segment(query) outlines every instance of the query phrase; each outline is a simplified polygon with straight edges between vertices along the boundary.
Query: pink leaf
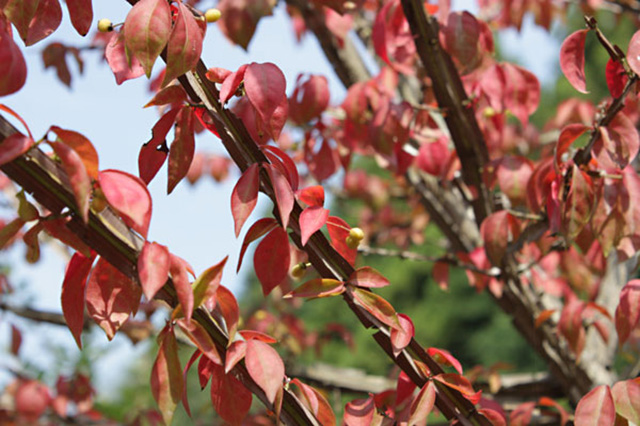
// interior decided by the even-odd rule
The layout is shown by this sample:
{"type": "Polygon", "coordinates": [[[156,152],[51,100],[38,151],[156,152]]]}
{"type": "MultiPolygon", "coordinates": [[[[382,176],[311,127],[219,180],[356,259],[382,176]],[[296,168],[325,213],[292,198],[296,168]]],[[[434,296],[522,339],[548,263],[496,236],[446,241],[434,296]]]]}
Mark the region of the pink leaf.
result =
{"type": "Polygon", "coordinates": [[[85,288],[94,257],[86,257],[80,253],[75,253],[70,260],[65,273],[65,277],[62,286],[61,302],[63,315],[68,326],[79,348],[82,348],[81,335],[84,324],[85,292],[85,288]]]}
{"type": "Polygon", "coordinates": [[[200,352],[212,362],[218,365],[222,365],[222,359],[219,354],[214,342],[212,338],[204,328],[202,325],[195,321],[186,321],[185,319],[181,319],[176,322],[192,343],[196,345],[200,352]]]}
{"type": "Polygon", "coordinates": [[[356,400],[346,403],[343,419],[343,424],[350,426],[369,426],[373,424],[374,416],[376,413],[376,409],[373,397],[369,395],[369,398],[356,400]]]}
{"type": "Polygon", "coordinates": [[[86,168],[78,153],[68,146],[60,142],[50,142],[50,144],[61,161],[63,168],[67,174],[73,191],[79,215],[85,223],[88,223],[89,206],[92,189],[92,184],[86,168]]]}
{"type": "Polygon", "coordinates": [[[247,345],[246,341],[238,340],[231,343],[227,349],[225,357],[224,371],[227,375],[235,366],[235,365],[245,357],[247,345]]]}
{"type": "Polygon", "coordinates": [[[565,39],[561,47],[560,54],[560,66],[566,78],[575,89],[582,93],[589,93],[586,89],[586,84],[584,71],[585,57],[585,46],[586,36],[589,30],[579,30],[573,33],[565,39]]]}
{"type": "Polygon", "coordinates": [[[289,217],[294,205],[294,196],[292,188],[288,180],[277,168],[272,165],[267,165],[266,168],[270,178],[273,189],[275,194],[276,202],[283,228],[286,229],[289,221],[289,217]]]}
{"type": "Polygon", "coordinates": [[[640,31],[637,31],[630,40],[627,52],[627,59],[628,63],[631,68],[635,73],[640,75],[640,31]]]}
{"type": "Polygon", "coordinates": [[[3,140],[0,144],[0,166],[12,161],[24,154],[33,146],[34,142],[29,136],[26,136],[21,133],[14,133],[3,140]]]}
{"type": "Polygon", "coordinates": [[[126,224],[146,238],[152,213],[152,205],[150,193],[142,180],[137,177],[122,171],[116,170],[106,170],[99,173],[99,179],[100,186],[108,202],[120,215],[126,224]]]}
{"type": "Polygon", "coordinates": [[[429,356],[433,357],[435,361],[441,364],[452,366],[459,374],[463,375],[463,370],[462,366],[458,360],[445,350],[432,347],[433,348],[429,348],[427,352],[429,356]]]}
{"type": "Polygon", "coordinates": [[[128,318],[130,314],[137,311],[141,295],[141,289],[130,279],[102,258],[99,258],[92,272],[86,287],[86,302],[89,315],[105,332],[109,340],[113,338],[116,332],[128,318]]]}
{"type": "Polygon", "coordinates": [[[615,313],[615,323],[620,345],[624,344],[630,336],[633,330],[635,330],[640,322],[640,280],[635,279],[628,282],[621,291],[619,303],[615,313]]]}
{"type": "Polygon", "coordinates": [[[118,85],[122,84],[124,81],[137,78],[144,74],[144,69],[136,57],[132,57],[130,61],[126,54],[125,49],[124,37],[121,33],[113,32],[110,40],[105,49],[105,56],[108,64],[114,74],[118,85]]]}
{"type": "Polygon", "coordinates": [[[632,380],[621,381],[614,384],[612,390],[612,395],[615,402],[615,408],[617,413],[627,419],[631,423],[640,424],[640,382],[636,379],[632,380]]]}
{"type": "Polygon", "coordinates": [[[204,35],[204,28],[199,25],[191,11],[182,2],[178,2],[178,12],[167,46],[167,64],[166,73],[162,85],[163,87],[174,79],[191,70],[197,65],[201,54],[204,35]]]}
{"type": "Polygon", "coordinates": [[[568,161],[564,157],[565,153],[567,153],[570,147],[576,139],[582,135],[588,128],[585,124],[578,123],[566,125],[561,131],[555,149],[555,161],[556,169],[559,170],[561,165],[568,161]]]}
{"type": "Polygon", "coordinates": [[[403,349],[408,346],[415,334],[415,330],[414,325],[411,319],[407,315],[403,314],[397,314],[401,329],[392,328],[390,334],[390,338],[392,345],[394,355],[398,356],[403,349]]]}
{"type": "Polygon", "coordinates": [[[312,235],[323,227],[327,220],[329,215],[329,210],[318,206],[314,206],[312,207],[308,207],[301,212],[299,221],[301,233],[301,244],[304,246],[312,235]]]}
{"type": "Polygon", "coordinates": [[[423,386],[411,405],[410,412],[409,424],[416,424],[426,420],[429,413],[433,410],[436,394],[436,389],[434,383],[430,380],[423,386]]]}
{"type": "Polygon", "coordinates": [[[92,24],[93,18],[92,0],[66,0],[67,6],[72,24],[78,33],[83,36],[87,34],[92,24]]]}
{"type": "Polygon", "coordinates": [[[327,108],[330,100],[330,96],[327,78],[320,75],[310,75],[303,81],[304,76],[301,73],[296,80],[296,86],[289,100],[289,108],[291,120],[298,124],[304,124],[317,117],[327,108]]]}
{"type": "Polygon", "coordinates": [[[146,242],[138,258],[137,264],[141,286],[144,294],[147,299],[151,301],[155,295],[164,285],[168,279],[169,275],[170,256],[167,247],[159,244],[146,242]]]}
{"type": "Polygon", "coordinates": [[[577,358],[579,358],[585,344],[585,330],[582,324],[582,315],[584,308],[584,303],[573,296],[566,304],[562,311],[558,325],[559,331],[567,340],[572,351],[573,351],[577,358]]]}
{"type": "Polygon", "coordinates": [[[321,425],[334,426],[336,425],[336,419],[331,406],[323,395],[314,388],[303,383],[299,379],[295,378],[290,382],[299,388],[302,394],[302,401],[318,420],[321,425]]]}
{"type": "Polygon", "coordinates": [[[394,329],[402,330],[402,328],[395,310],[391,304],[382,297],[367,290],[359,288],[353,288],[353,293],[354,301],[376,318],[383,323],[394,329]]]}
{"type": "Polygon", "coordinates": [[[611,95],[613,98],[617,98],[621,96],[624,88],[628,80],[628,77],[621,62],[610,58],[609,59],[606,66],[605,73],[607,85],[611,95]]]}
{"type": "Polygon", "coordinates": [[[166,328],[161,335],[161,339],[157,357],[154,363],[151,374],[151,388],[153,396],[157,403],[165,424],[171,424],[175,409],[182,396],[184,384],[183,376],[178,355],[178,351],[177,342],[173,330],[166,328]]]}
{"type": "MultiPolygon", "coordinates": [[[[189,281],[187,264],[184,260],[170,253],[170,262],[169,269],[176,291],[180,303],[179,307],[187,320],[188,322],[191,318],[194,305],[194,297],[192,288],[189,281]]],[[[176,315],[178,314],[178,310],[176,307],[176,315]]]]}
{"type": "Polygon", "coordinates": [[[495,266],[500,266],[506,253],[508,243],[516,239],[518,234],[518,229],[516,219],[505,210],[493,213],[482,222],[480,231],[484,242],[487,257],[495,266]]]}
{"type": "Polygon", "coordinates": [[[632,121],[625,115],[620,113],[615,115],[611,122],[606,127],[606,132],[602,133],[603,146],[607,151],[611,159],[621,169],[625,168],[637,155],[640,145],[640,140],[637,129],[632,121]]]}
{"type": "Polygon", "coordinates": [[[254,163],[246,170],[238,181],[233,190],[231,197],[231,207],[234,220],[235,232],[237,238],[243,225],[255,207],[257,202],[257,198],[259,189],[259,173],[260,169],[258,164],[254,163]]]}
{"type": "Polygon", "coordinates": [[[168,2],[164,0],[141,0],[129,11],[124,24],[124,34],[126,46],[130,53],[137,58],[145,72],[146,76],[150,77],[153,66],[156,60],[167,44],[171,35],[172,25],[171,10],[168,2]]]}
{"type": "Polygon", "coordinates": [[[462,393],[462,395],[474,404],[478,403],[480,399],[482,391],[475,392],[470,381],[460,374],[452,373],[446,373],[442,374],[439,374],[433,377],[433,380],[436,380],[445,385],[462,393]]]}
{"type": "Polygon", "coordinates": [[[224,104],[233,96],[239,87],[244,78],[245,72],[248,66],[246,63],[238,68],[238,70],[234,72],[227,75],[224,80],[220,89],[220,102],[224,104]]]}
{"type": "Polygon", "coordinates": [[[288,235],[286,231],[281,227],[277,227],[266,236],[260,243],[256,249],[254,256],[254,268],[257,276],[262,286],[263,294],[266,296],[287,277],[288,271],[290,264],[290,255],[288,235]]]}
{"type": "Polygon", "coordinates": [[[245,359],[246,368],[252,378],[265,393],[269,401],[273,403],[278,392],[283,386],[284,375],[285,371],[283,361],[275,350],[267,344],[257,340],[248,340],[247,345],[245,359]]]}
{"type": "Polygon", "coordinates": [[[575,411],[575,423],[580,425],[588,426],[605,425],[613,425],[616,417],[613,398],[609,387],[605,385],[600,385],[585,395],[579,402],[575,411]]]}
{"type": "Polygon", "coordinates": [[[390,284],[388,280],[379,272],[373,268],[368,266],[366,266],[357,269],[352,273],[347,282],[354,285],[362,287],[373,288],[377,288],[384,287],[390,284]]]}
{"type": "MultiPolygon", "coordinates": [[[[277,66],[271,63],[266,63],[262,64],[252,63],[247,68],[244,77],[244,85],[248,99],[257,112],[262,122],[266,124],[271,122],[273,115],[286,97],[286,81],[283,73],[277,66]]],[[[277,140],[281,127],[271,134],[274,140],[277,140]]],[[[288,103],[284,102],[285,107],[288,111],[288,103]]]]}

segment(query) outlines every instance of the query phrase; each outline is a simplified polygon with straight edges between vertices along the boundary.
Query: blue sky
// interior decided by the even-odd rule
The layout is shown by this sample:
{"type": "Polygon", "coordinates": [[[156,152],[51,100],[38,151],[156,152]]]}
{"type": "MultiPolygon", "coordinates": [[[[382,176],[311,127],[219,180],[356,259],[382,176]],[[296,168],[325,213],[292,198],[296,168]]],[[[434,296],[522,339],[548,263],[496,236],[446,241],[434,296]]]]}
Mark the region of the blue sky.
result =
{"type": "MultiPolygon", "coordinates": [[[[19,93],[0,100],[22,115],[38,138],[52,125],[81,132],[93,142],[99,152],[101,169],[114,168],[137,174],[137,157],[140,146],[150,138],[150,129],[158,118],[156,110],[141,108],[152,97],[147,89],[148,81],[142,78],[117,86],[111,71],[96,53],[85,53],[85,73],[80,77],[72,63],[73,82],[71,91],[57,81],[54,70],[43,70],[41,51],[50,41],[62,41],[70,45],[83,46],[90,42],[77,35],[68,21],[65,8],[65,20],[54,35],[33,47],[24,50],[29,72],[26,85],[19,93]]],[[[229,205],[230,195],[237,174],[221,185],[206,178],[193,188],[183,181],[170,196],[166,196],[166,170],[164,167],[150,186],[154,203],[149,239],[168,245],[171,251],[188,260],[198,273],[229,255],[222,283],[237,293],[243,278],[234,274],[241,240],[235,239],[229,205]]],[[[333,103],[339,102],[345,92],[321,54],[316,41],[308,36],[301,45],[297,44],[283,8],[279,6],[274,17],[265,18],[260,24],[248,53],[230,44],[213,24],[209,26],[202,60],[210,67],[217,66],[233,70],[247,62],[272,62],[277,64],[286,75],[289,91],[299,72],[309,72],[323,74],[329,77],[333,103]]],[[[12,265],[12,283],[25,286],[26,296],[21,300],[29,300],[34,308],[60,311],[60,290],[66,262],[63,256],[52,250],[45,250],[38,265],[28,265],[22,260],[23,248],[0,253],[0,263],[12,265]]],[[[543,82],[553,80],[559,46],[558,41],[552,41],[544,30],[534,28],[529,18],[522,33],[511,32],[501,40],[506,52],[535,73],[543,82]]],[[[69,332],[64,328],[21,322],[25,340],[22,349],[23,357],[42,368],[53,367],[52,345],[60,345],[71,359],[79,355],[69,332]]],[[[114,388],[123,377],[117,377],[122,359],[134,359],[145,347],[133,348],[126,338],[117,338],[108,345],[104,333],[91,334],[91,343],[104,351],[95,370],[98,386],[104,393],[114,388]]],[[[94,0],[95,21],[106,16],[115,23],[123,21],[130,7],[125,1],[94,0]]],[[[219,141],[207,134],[197,140],[197,149],[212,152],[223,152],[219,141]]],[[[9,330],[6,321],[0,320],[0,347],[8,347],[9,330]]],[[[258,207],[254,220],[270,206],[264,201],[258,207]]],[[[0,389],[10,378],[3,373],[0,360],[0,389]]],[[[245,270],[252,264],[248,255],[245,270]]]]}

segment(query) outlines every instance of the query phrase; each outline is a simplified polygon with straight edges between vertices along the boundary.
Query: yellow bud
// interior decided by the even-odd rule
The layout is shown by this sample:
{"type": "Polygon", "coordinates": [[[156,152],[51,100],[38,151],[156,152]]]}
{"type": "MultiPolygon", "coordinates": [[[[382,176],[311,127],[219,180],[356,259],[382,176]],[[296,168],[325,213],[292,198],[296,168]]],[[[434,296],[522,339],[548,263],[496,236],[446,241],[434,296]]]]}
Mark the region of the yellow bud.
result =
{"type": "Polygon", "coordinates": [[[357,249],[359,245],[361,240],[354,238],[350,235],[348,237],[347,235],[346,242],[347,246],[351,249],[357,249]]]}
{"type": "Polygon", "coordinates": [[[296,279],[300,279],[301,278],[305,275],[306,271],[306,264],[303,263],[299,263],[295,265],[294,266],[291,271],[291,276],[296,279]]]}
{"type": "Polygon", "coordinates": [[[206,10],[206,11],[204,15],[207,22],[209,23],[213,23],[219,20],[221,16],[221,11],[218,9],[213,8],[206,10]]]}
{"type": "Polygon", "coordinates": [[[363,240],[364,238],[364,233],[362,229],[357,227],[355,228],[350,229],[349,236],[355,240],[357,240],[359,242],[363,240]]]}
{"type": "Polygon", "coordinates": [[[103,18],[98,21],[98,28],[99,32],[103,32],[104,33],[109,32],[113,30],[113,26],[111,21],[109,19],[103,18]]]}

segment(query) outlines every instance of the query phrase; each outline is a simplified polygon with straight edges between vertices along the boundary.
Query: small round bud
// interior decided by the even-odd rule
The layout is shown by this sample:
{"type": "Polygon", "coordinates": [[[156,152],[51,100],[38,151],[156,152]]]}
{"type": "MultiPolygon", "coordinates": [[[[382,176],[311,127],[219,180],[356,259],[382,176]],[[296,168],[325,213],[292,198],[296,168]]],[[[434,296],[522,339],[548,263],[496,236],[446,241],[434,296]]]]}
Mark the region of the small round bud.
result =
{"type": "Polygon", "coordinates": [[[291,276],[295,279],[299,279],[301,278],[305,275],[306,271],[306,265],[303,263],[299,263],[295,265],[294,266],[291,271],[291,276]]]}
{"type": "Polygon", "coordinates": [[[357,249],[361,241],[355,238],[353,238],[350,234],[346,239],[346,245],[351,249],[357,249]]]}
{"type": "Polygon", "coordinates": [[[221,18],[221,11],[218,9],[213,8],[206,10],[204,15],[207,22],[209,23],[213,23],[217,21],[221,18]]]}
{"type": "Polygon", "coordinates": [[[98,21],[98,28],[99,32],[105,33],[108,32],[113,31],[113,27],[112,23],[109,19],[103,18],[98,21]]]}
{"type": "Polygon", "coordinates": [[[357,227],[355,228],[350,229],[349,234],[349,236],[358,241],[359,242],[363,240],[364,238],[364,233],[362,229],[357,227]]]}

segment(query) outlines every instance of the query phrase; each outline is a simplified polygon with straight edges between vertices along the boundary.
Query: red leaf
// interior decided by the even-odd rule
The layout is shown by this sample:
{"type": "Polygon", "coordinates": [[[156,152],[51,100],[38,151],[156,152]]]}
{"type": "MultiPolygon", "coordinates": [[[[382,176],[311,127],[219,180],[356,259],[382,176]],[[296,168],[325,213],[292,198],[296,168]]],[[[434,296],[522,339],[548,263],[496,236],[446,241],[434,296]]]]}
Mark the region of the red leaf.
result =
{"type": "Polygon", "coordinates": [[[179,85],[171,85],[164,88],[153,97],[152,100],[145,104],[144,108],[147,108],[151,106],[169,105],[176,106],[180,106],[187,99],[187,95],[183,87],[179,85]]]}
{"type": "MultiPolygon", "coordinates": [[[[287,117],[288,103],[286,100],[286,81],[283,73],[277,66],[271,63],[266,63],[262,64],[252,63],[247,68],[244,77],[244,85],[247,97],[257,112],[262,122],[267,126],[271,121],[278,106],[285,109],[279,113],[287,117]]],[[[273,139],[277,140],[281,131],[282,127],[274,129],[268,126],[269,132],[273,139]]]]}
{"type": "Polygon", "coordinates": [[[281,227],[277,227],[266,236],[260,243],[256,249],[254,256],[254,268],[257,276],[262,286],[263,294],[266,296],[277,286],[286,279],[290,263],[290,255],[288,235],[286,231],[281,227]]]}
{"type": "Polygon", "coordinates": [[[612,395],[615,402],[615,408],[617,413],[627,419],[631,423],[640,424],[640,384],[637,380],[631,380],[621,381],[614,384],[612,390],[612,395]]]}
{"type": "Polygon", "coordinates": [[[263,218],[254,223],[251,227],[247,232],[244,239],[241,249],[238,262],[237,271],[239,271],[245,253],[250,243],[256,240],[264,235],[273,229],[278,225],[277,221],[273,218],[263,218]]]}
{"type": "Polygon", "coordinates": [[[181,399],[183,391],[184,383],[180,361],[178,355],[178,349],[176,339],[172,329],[166,327],[161,334],[161,339],[157,357],[154,363],[151,374],[151,388],[153,396],[157,403],[165,424],[170,424],[177,404],[181,399]]]}
{"type": "Polygon", "coordinates": [[[481,391],[475,392],[471,384],[468,379],[459,374],[453,373],[445,373],[443,374],[439,374],[433,377],[433,379],[438,381],[453,389],[455,389],[462,393],[462,395],[475,405],[479,402],[481,395],[481,391]]]}
{"type": "Polygon", "coordinates": [[[288,155],[280,149],[272,145],[265,145],[261,148],[271,163],[286,176],[293,190],[296,191],[299,185],[299,176],[296,165],[289,155],[288,155]]]}
{"type": "Polygon", "coordinates": [[[259,188],[259,173],[260,169],[258,164],[254,163],[243,173],[234,188],[231,197],[231,207],[234,220],[236,237],[238,237],[242,227],[248,217],[256,206],[259,188]]]}
{"type": "Polygon", "coordinates": [[[291,380],[291,384],[296,385],[301,392],[301,399],[303,403],[312,413],[321,425],[334,426],[336,425],[336,419],[331,406],[323,395],[314,388],[303,383],[299,379],[295,378],[291,380]]]}
{"type": "Polygon", "coordinates": [[[63,315],[68,326],[79,348],[82,349],[81,335],[84,324],[85,292],[85,288],[94,257],[86,257],[80,253],[75,253],[72,257],[66,269],[65,276],[62,286],[61,302],[63,315]]]}
{"type": "Polygon", "coordinates": [[[560,170],[561,165],[567,162],[568,159],[564,158],[565,154],[574,141],[583,134],[589,127],[580,123],[568,124],[563,128],[559,136],[555,149],[555,160],[556,170],[560,170]]]}
{"type": "Polygon", "coordinates": [[[225,358],[224,371],[226,375],[235,367],[235,365],[245,357],[247,344],[246,345],[246,341],[241,340],[237,340],[232,342],[229,346],[226,351],[225,358]]]}
{"type": "Polygon", "coordinates": [[[346,240],[351,228],[344,220],[338,217],[330,216],[327,220],[327,227],[332,244],[336,250],[341,255],[352,265],[354,265],[357,253],[357,248],[349,248],[346,243],[346,240]]]}
{"type": "Polygon", "coordinates": [[[318,206],[314,206],[305,208],[300,215],[299,222],[301,233],[301,242],[304,247],[309,239],[315,232],[320,230],[325,224],[329,215],[329,210],[318,206]]]}
{"type": "Polygon", "coordinates": [[[167,247],[159,244],[146,242],[137,260],[137,266],[142,290],[146,298],[151,301],[155,295],[164,285],[168,279],[169,275],[170,255],[169,251],[167,247]]]}
{"type": "Polygon", "coordinates": [[[211,337],[201,324],[195,321],[187,321],[183,319],[177,321],[177,323],[184,333],[210,361],[218,365],[222,365],[222,360],[214,343],[211,337]]]}
{"type": "Polygon", "coordinates": [[[369,398],[356,400],[346,403],[343,419],[343,424],[350,426],[369,426],[373,424],[374,416],[376,413],[376,409],[373,398],[371,395],[369,398]]]}
{"type": "Polygon", "coordinates": [[[377,288],[384,287],[390,284],[388,280],[379,272],[373,268],[368,266],[367,266],[356,269],[350,276],[347,283],[355,285],[361,287],[373,288],[377,288]]]}
{"type": "Polygon", "coordinates": [[[565,39],[561,47],[560,54],[560,66],[566,78],[575,89],[582,93],[589,93],[586,89],[586,84],[584,71],[585,57],[585,44],[586,36],[589,30],[579,30],[573,33],[565,39]]]}
{"type": "Polygon", "coordinates": [[[138,78],[144,74],[144,69],[136,57],[128,58],[125,49],[124,37],[122,32],[113,32],[110,40],[105,49],[105,57],[116,79],[116,83],[119,85],[128,80],[138,78]]]}
{"type": "Polygon", "coordinates": [[[265,333],[259,331],[253,330],[240,330],[239,333],[245,340],[258,340],[264,343],[272,344],[277,342],[277,340],[271,336],[265,333]]]}
{"type": "Polygon", "coordinates": [[[613,59],[609,57],[606,67],[605,73],[607,86],[609,90],[612,97],[617,98],[621,96],[623,92],[624,87],[627,83],[628,79],[627,75],[621,62],[613,59]]]}
{"type": "Polygon", "coordinates": [[[174,315],[184,314],[185,318],[189,321],[192,315],[194,304],[194,297],[192,288],[189,281],[187,265],[182,259],[170,253],[170,264],[169,269],[180,304],[174,312],[174,315]]]}
{"type": "Polygon", "coordinates": [[[191,11],[182,2],[178,2],[178,11],[167,46],[167,64],[166,73],[162,85],[163,87],[174,79],[191,70],[196,66],[201,56],[204,33],[204,28],[199,25],[191,11]]]}
{"type": "Polygon", "coordinates": [[[221,0],[217,5],[221,12],[221,18],[218,22],[218,26],[223,33],[231,42],[239,45],[246,50],[254,34],[259,20],[264,16],[271,15],[274,2],[267,0],[255,0],[251,1],[243,0],[221,0]]]}
{"type": "Polygon", "coordinates": [[[38,42],[52,34],[59,26],[62,20],[62,11],[60,5],[59,0],[39,0],[38,7],[35,15],[29,24],[27,35],[25,41],[25,46],[30,46],[38,42]]]}
{"type": "Polygon", "coordinates": [[[284,296],[284,298],[298,297],[307,298],[317,298],[328,297],[342,294],[345,290],[344,283],[340,281],[332,279],[327,279],[317,278],[308,281],[299,286],[295,289],[284,296]]]}
{"type": "Polygon", "coordinates": [[[178,183],[187,175],[195,154],[195,146],[193,120],[193,115],[189,107],[183,107],[177,121],[174,140],[171,144],[169,152],[168,175],[168,193],[171,193],[178,183]]]}
{"type": "Polygon", "coordinates": [[[26,80],[27,72],[26,63],[21,51],[17,44],[13,40],[10,30],[7,26],[5,19],[0,19],[0,96],[5,96],[16,92],[22,88],[26,80]]]}
{"type": "Polygon", "coordinates": [[[212,120],[210,112],[204,108],[195,107],[193,110],[194,114],[198,119],[201,125],[216,136],[219,137],[218,131],[215,125],[212,120]]]}
{"type": "Polygon", "coordinates": [[[235,335],[239,320],[239,307],[235,296],[225,287],[221,285],[218,288],[215,296],[217,307],[222,313],[228,331],[229,339],[232,340],[235,335]]]}
{"type": "Polygon", "coordinates": [[[296,81],[296,86],[289,100],[289,105],[290,117],[292,121],[299,125],[306,123],[314,118],[319,117],[329,104],[330,98],[328,83],[326,77],[319,75],[312,75],[306,76],[306,81],[304,74],[299,74],[296,81]]]}
{"type": "Polygon", "coordinates": [[[411,405],[410,412],[409,424],[417,424],[426,420],[429,413],[433,410],[436,394],[436,389],[434,383],[430,380],[423,386],[411,405]]]}
{"type": "MultiPolygon", "coordinates": [[[[10,108],[3,104],[0,104],[0,110],[6,112],[16,118],[25,128],[30,138],[33,139],[33,136],[27,124],[22,117],[10,108]]],[[[0,24],[4,21],[0,20],[0,24]]]]}
{"type": "Polygon", "coordinates": [[[367,290],[359,288],[354,288],[352,291],[356,303],[361,306],[372,315],[383,323],[395,329],[402,330],[402,329],[395,310],[391,304],[382,297],[367,290]]]}
{"type": "Polygon", "coordinates": [[[628,46],[627,55],[627,60],[630,67],[635,73],[640,75],[640,31],[636,31],[630,41],[628,46]]]}
{"type": "Polygon", "coordinates": [[[138,160],[139,174],[141,179],[147,184],[154,178],[160,168],[163,164],[167,157],[168,149],[166,142],[166,138],[167,134],[174,124],[177,115],[181,110],[181,108],[173,108],[162,116],[154,126],[152,130],[152,139],[143,145],[140,152],[138,160]]]}
{"type": "Polygon", "coordinates": [[[567,340],[571,349],[578,360],[585,344],[585,330],[582,324],[582,315],[584,308],[584,303],[573,296],[566,304],[562,311],[558,325],[559,331],[567,340]]]}
{"type": "Polygon", "coordinates": [[[616,309],[615,316],[615,323],[620,345],[624,344],[630,336],[632,331],[637,328],[640,321],[640,280],[635,279],[628,282],[621,291],[619,303],[616,309]]]}
{"type": "Polygon", "coordinates": [[[610,123],[605,128],[601,127],[602,142],[604,147],[612,160],[619,168],[623,169],[637,156],[640,145],[640,139],[634,123],[624,114],[616,114],[610,123]]]}
{"type": "Polygon", "coordinates": [[[268,400],[273,403],[278,392],[283,386],[284,375],[285,371],[283,361],[275,350],[267,344],[258,340],[248,340],[245,358],[246,368],[252,378],[266,394],[268,400]]]}
{"type": "Polygon", "coordinates": [[[113,338],[116,332],[128,318],[130,314],[137,311],[141,295],[141,289],[129,278],[116,269],[103,258],[99,258],[92,272],[86,287],[86,302],[89,315],[105,332],[109,340],[113,338]]]}
{"type": "Polygon", "coordinates": [[[83,36],[87,34],[91,26],[93,19],[92,0],[66,0],[67,6],[72,24],[78,33],[83,36]]]}
{"type": "Polygon", "coordinates": [[[592,425],[613,425],[616,418],[613,398],[609,387],[605,385],[600,385],[585,395],[579,402],[575,411],[575,423],[581,425],[587,426],[592,425]]]}
{"type": "Polygon", "coordinates": [[[236,92],[244,78],[245,72],[248,66],[246,63],[238,68],[238,70],[234,72],[227,75],[224,80],[221,86],[220,91],[220,103],[225,104],[236,92]]]}
{"type": "Polygon", "coordinates": [[[514,241],[518,235],[518,226],[515,218],[505,210],[503,210],[491,214],[482,222],[480,231],[483,239],[487,257],[493,265],[500,266],[506,253],[509,242],[514,241]]]}
{"type": "Polygon", "coordinates": [[[25,153],[33,146],[34,142],[29,136],[26,136],[21,133],[14,133],[4,139],[0,145],[0,166],[1,166],[14,160],[25,153]]]}
{"type": "Polygon", "coordinates": [[[252,398],[252,393],[239,381],[232,374],[225,374],[223,367],[211,363],[210,367],[212,375],[211,386],[211,397],[214,408],[223,420],[229,423],[233,426],[239,426],[247,415],[251,406],[252,398]]]}
{"type": "Polygon", "coordinates": [[[292,187],[287,179],[277,168],[272,165],[266,165],[266,169],[269,175],[273,189],[275,194],[276,202],[283,228],[286,229],[288,224],[290,214],[293,209],[294,201],[295,201],[292,187]]]}
{"type": "Polygon", "coordinates": [[[172,25],[171,10],[168,2],[164,0],[141,0],[129,11],[124,24],[124,34],[126,46],[130,53],[138,59],[148,78],[150,77],[153,65],[160,54],[166,46],[172,31],[172,25]]]}
{"type": "MultiPolygon", "coordinates": [[[[3,10],[4,15],[13,23],[23,41],[26,41],[28,34],[30,24],[34,20],[40,1],[41,0],[7,0],[3,10]]],[[[4,25],[5,19],[2,19],[3,23],[0,25],[4,25]]]]}
{"type": "Polygon", "coordinates": [[[185,410],[187,414],[191,419],[192,416],[191,411],[188,399],[187,391],[188,387],[187,380],[188,373],[191,367],[200,356],[201,354],[200,350],[196,348],[196,349],[187,363],[183,371],[183,381],[184,385],[183,386],[182,403],[185,410]]]}
{"type": "Polygon", "coordinates": [[[415,163],[418,168],[434,176],[441,176],[447,171],[447,164],[451,155],[448,145],[447,138],[441,137],[435,141],[421,144],[418,154],[415,159],[415,163]]]}
{"type": "Polygon", "coordinates": [[[414,325],[411,319],[407,315],[403,314],[397,314],[399,322],[402,328],[401,330],[396,329],[392,327],[390,334],[390,338],[394,355],[397,357],[404,348],[408,346],[415,334],[415,330],[414,325]]]}
{"type": "Polygon", "coordinates": [[[463,369],[459,361],[454,357],[447,351],[445,350],[432,347],[428,349],[427,353],[432,357],[433,357],[435,361],[441,364],[448,365],[454,367],[459,374],[463,375],[463,369]]]}
{"type": "Polygon", "coordinates": [[[140,178],[119,170],[106,170],[99,173],[98,179],[102,190],[110,206],[116,210],[122,218],[125,224],[146,238],[148,231],[152,210],[152,203],[150,194],[145,184],[140,178]]]}
{"type": "Polygon", "coordinates": [[[318,206],[322,207],[324,203],[325,196],[324,189],[321,185],[317,185],[298,190],[296,193],[298,200],[305,203],[310,207],[314,206],[318,206]]]}
{"type": "Polygon", "coordinates": [[[73,149],[80,157],[90,178],[95,180],[98,177],[99,163],[98,153],[92,143],[86,137],[79,133],[74,131],[62,129],[56,126],[51,126],[50,131],[54,132],[61,141],[67,146],[73,149]]]}
{"type": "Polygon", "coordinates": [[[443,290],[448,290],[449,280],[449,271],[450,267],[448,263],[444,262],[436,262],[433,267],[432,271],[433,277],[439,287],[443,290]]]}
{"type": "Polygon", "coordinates": [[[56,154],[60,158],[63,168],[68,176],[74,195],[77,206],[78,212],[85,224],[88,223],[89,207],[92,190],[92,185],[90,177],[81,158],[75,150],[63,143],[59,142],[49,142],[56,154]]]}
{"type": "Polygon", "coordinates": [[[55,219],[49,218],[42,222],[47,233],[60,241],[64,244],[74,249],[87,257],[91,256],[91,248],[77,235],[68,229],[66,225],[71,219],[71,217],[61,217],[55,219]]]}

